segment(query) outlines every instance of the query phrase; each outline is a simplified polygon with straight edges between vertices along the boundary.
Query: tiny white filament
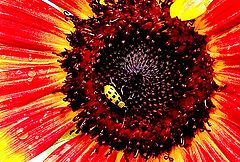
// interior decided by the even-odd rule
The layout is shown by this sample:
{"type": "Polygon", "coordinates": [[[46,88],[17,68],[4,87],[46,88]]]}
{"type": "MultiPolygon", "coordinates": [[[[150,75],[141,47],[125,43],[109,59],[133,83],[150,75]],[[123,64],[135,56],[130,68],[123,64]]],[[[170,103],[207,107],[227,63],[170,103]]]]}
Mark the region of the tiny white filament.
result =
{"type": "Polygon", "coordinates": [[[42,0],[42,1],[56,9],[61,12],[65,11],[64,10],[49,0],[42,0]]]}

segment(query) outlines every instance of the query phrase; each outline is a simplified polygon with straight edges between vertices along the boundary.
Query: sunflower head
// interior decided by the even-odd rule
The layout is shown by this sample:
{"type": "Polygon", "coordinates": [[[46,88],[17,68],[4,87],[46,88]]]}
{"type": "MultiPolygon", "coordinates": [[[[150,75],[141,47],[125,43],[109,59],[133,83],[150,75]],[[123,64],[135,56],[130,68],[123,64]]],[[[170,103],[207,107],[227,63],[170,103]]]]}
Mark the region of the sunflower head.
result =
{"type": "Polygon", "coordinates": [[[62,92],[68,96],[64,99],[69,102],[72,110],[82,110],[74,119],[77,124],[76,131],[90,134],[97,139],[100,144],[109,145],[112,149],[123,150],[129,154],[140,154],[146,158],[157,155],[170,150],[175,145],[188,146],[197,131],[205,129],[204,123],[208,121],[209,114],[214,106],[210,99],[212,92],[219,88],[213,80],[213,61],[206,51],[206,37],[194,32],[193,21],[181,21],[177,18],[171,18],[169,10],[172,2],[158,2],[154,0],[142,0],[137,2],[133,1],[119,1],[115,3],[108,2],[104,5],[94,1],[90,4],[96,16],[83,21],[73,16],[69,16],[75,25],[76,31],[68,36],[68,40],[74,49],[60,53],[63,58],[62,67],[68,73],[65,84],[62,88],[62,92]]]}
{"type": "Polygon", "coordinates": [[[39,156],[48,156],[47,161],[153,161],[157,160],[180,161],[240,161],[239,110],[239,65],[240,3],[236,0],[99,0],[50,0],[37,1],[27,0],[15,1],[1,0],[0,5],[0,110],[0,161],[28,161],[47,149],[51,148],[39,156]]]}

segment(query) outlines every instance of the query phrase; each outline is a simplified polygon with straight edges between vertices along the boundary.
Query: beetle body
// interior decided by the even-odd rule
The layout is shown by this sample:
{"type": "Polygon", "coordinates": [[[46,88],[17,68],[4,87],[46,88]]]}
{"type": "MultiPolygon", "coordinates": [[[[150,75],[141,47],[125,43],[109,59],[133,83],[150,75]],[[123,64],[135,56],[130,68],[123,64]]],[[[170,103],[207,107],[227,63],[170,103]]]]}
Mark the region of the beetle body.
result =
{"type": "Polygon", "coordinates": [[[118,106],[119,108],[123,108],[125,105],[125,103],[123,102],[121,97],[114,87],[110,85],[106,85],[105,87],[104,85],[104,93],[108,100],[109,100],[114,104],[118,106]]]}

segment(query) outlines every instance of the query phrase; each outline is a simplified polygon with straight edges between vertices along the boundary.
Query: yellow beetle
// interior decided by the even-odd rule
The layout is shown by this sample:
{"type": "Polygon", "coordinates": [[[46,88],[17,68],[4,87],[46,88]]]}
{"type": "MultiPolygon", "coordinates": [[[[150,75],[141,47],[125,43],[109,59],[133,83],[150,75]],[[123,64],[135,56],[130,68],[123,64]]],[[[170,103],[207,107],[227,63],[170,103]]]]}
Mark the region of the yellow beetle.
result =
{"type": "Polygon", "coordinates": [[[114,87],[110,85],[105,85],[104,88],[104,93],[107,98],[108,99],[114,104],[118,106],[119,108],[123,108],[125,105],[125,103],[123,102],[121,97],[114,87]]]}

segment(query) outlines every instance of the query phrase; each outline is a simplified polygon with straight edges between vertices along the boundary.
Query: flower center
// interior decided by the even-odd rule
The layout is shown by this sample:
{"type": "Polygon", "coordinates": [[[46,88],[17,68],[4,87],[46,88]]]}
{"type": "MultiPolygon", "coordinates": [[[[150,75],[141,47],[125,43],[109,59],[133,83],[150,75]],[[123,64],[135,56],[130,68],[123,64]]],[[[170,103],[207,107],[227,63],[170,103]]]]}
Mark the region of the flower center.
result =
{"type": "Polygon", "coordinates": [[[76,131],[90,134],[97,139],[100,144],[109,145],[112,149],[123,150],[128,154],[141,155],[147,158],[158,155],[171,149],[175,145],[187,146],[198,130],[205,130],[204,124],[208,121],[209,114],[214,106],[210,99],[212,92],[219,88],[213,80],[212,60],[206,52],[206,38],[197,34],[191,26],[191,21],[182,22],[176,18],[172,19],[169,14],[169,3],[158,3],[154,1],[147,1],[141,0],[140,2],[122,1],[105,6],[95,2],[91,4],[98,18],[91,18],[87,20],[80,20],[75,17],[68,17],[75,23],[76,31],[67,37],[73,49],[62,53],[63,58],[62,67],[68,73],[65,84],[62,88],[62,92],[68,96],[64,99],[69,102],[73,111],[78,110],[82,111],[73,120],[76,124],[76,131]]]}

